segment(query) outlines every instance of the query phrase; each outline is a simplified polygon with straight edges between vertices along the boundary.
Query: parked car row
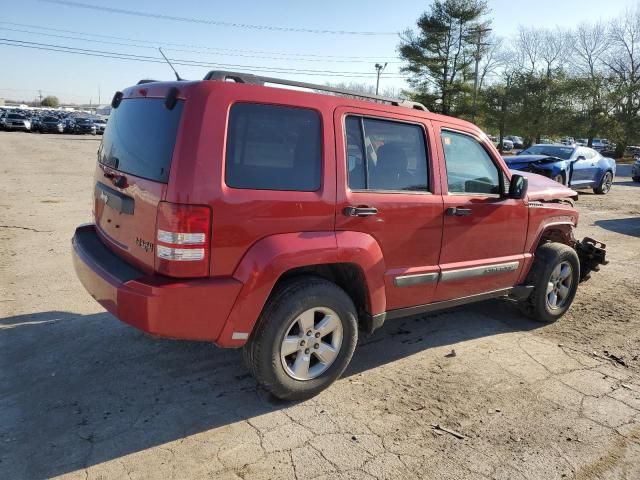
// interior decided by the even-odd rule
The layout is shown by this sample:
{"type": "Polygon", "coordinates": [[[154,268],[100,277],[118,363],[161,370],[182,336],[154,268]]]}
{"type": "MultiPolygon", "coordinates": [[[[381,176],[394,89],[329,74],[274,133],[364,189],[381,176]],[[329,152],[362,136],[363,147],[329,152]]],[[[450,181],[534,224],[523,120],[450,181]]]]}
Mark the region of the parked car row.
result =
{"type": "Polygon", "coordinates": [[[107,123],[107,119],[83,113],[73,112],[63,112],[54,110],[48,111],[18,110],[0,109],[0,130],[49,133],[92,134],[90,135],[103,134],[107,123]]]}
{"type": "MultiPolygon", "coordinates": [[[[559,139],[544,137],[540,138],[539,144],[545,144],[549,145],[560,144],[568,146],[581,147],[588,147],[588,139],[584,138],[575,139],[574,137],[566,136],[559,139]]],[[[612,155],[616,148],[616,144],[611,142],[607,139],[601,138],[593,138],[591,148],[606,155],[612,155]]],[[[503,138],[502,147],[503,151],[521,150],[525,148],[525,143],[522,137],[511,135],[507,135],[503,138]]],[[[499,137],[491,135],[489,137],[497,147],[499,143],[499,137]]]]}

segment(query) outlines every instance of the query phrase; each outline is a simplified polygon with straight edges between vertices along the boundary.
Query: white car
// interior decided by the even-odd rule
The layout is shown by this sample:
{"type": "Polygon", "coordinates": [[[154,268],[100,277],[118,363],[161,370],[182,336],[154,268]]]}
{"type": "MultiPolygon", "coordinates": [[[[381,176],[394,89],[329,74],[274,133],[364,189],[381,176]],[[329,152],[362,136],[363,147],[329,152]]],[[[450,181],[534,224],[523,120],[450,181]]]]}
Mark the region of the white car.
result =
{"type": "Polygon", "coordinates": [[[29,132],[31,131],[31,121],[25,116],[20,114],[14,113],[9,113],[5,115],[2,127],[7,130],[21,130],[29,132]]]}

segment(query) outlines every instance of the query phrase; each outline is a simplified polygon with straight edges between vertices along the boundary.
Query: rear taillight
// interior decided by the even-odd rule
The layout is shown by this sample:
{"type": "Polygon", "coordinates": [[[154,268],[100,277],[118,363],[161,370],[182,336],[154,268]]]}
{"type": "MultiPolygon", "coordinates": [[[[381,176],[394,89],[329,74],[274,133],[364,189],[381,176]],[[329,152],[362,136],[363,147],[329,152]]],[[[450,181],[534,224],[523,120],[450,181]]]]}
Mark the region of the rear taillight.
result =
{"type": "Polygon", "coordinates": [[[211,224],[211,209],[206,206],[179,204],[160,202],[158,208],[156,235],[156,271],[167,276],[178,277],[199,277],[208,276],[209,272],[211,224]]]}

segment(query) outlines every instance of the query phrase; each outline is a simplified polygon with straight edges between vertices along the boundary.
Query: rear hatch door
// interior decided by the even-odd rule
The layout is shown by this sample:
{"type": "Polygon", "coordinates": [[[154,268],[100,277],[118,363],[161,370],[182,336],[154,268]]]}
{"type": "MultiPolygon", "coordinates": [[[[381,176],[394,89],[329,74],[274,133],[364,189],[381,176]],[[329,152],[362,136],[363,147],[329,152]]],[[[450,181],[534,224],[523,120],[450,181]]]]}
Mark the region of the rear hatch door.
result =
{"type": "Polygon", "coordinates": [[[183,101],[178,101],[172,109],[165,108],[164,98],[125,98],[112,111],[98,153],[98,164],[95,175],[94,196],[94,214],[98,232],[103,242],[118,255],[147,273],[154,272],[156,221],[158,204],[165,196],[174,149],[183,109],[183,101]]]}

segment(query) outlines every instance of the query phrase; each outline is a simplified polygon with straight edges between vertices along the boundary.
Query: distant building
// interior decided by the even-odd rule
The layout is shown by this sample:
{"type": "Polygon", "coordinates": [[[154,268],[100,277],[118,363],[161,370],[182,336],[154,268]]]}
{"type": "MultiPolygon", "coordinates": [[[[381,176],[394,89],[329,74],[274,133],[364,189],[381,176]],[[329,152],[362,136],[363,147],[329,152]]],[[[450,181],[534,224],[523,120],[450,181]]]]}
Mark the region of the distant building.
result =
{"type": "Polygon", "coordinates": [[[0,106],[4,106],[5,104],[5,100],[4,98],[0,98],[0,106]]]}

